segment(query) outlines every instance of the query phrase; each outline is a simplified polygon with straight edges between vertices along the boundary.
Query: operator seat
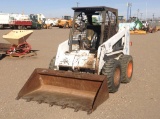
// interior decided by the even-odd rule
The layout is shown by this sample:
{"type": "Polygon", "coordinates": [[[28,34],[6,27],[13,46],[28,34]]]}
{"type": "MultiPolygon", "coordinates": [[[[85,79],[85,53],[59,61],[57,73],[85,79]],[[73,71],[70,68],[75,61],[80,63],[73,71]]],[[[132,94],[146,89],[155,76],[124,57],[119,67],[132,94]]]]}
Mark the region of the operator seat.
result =
{"type": "Polygon", "coordinates": [[[92,52],[96,51],[97,47],[97,43],[98,37],[97,33],[93,30],[91,29],[87,29],[83,32],[86,34],[85,37],[83,37],[80,41],[80,49],[90,50],[92,52]]]}
{"type": "Polygon", "coordinates": [[[94,30],[90,29],[87,29],[86,33],[86,37],[89,42],[89,44],[87,44],[91,47],[89,48],[95,49],[96,47],[97,38],[97,34],[94,30]]]}

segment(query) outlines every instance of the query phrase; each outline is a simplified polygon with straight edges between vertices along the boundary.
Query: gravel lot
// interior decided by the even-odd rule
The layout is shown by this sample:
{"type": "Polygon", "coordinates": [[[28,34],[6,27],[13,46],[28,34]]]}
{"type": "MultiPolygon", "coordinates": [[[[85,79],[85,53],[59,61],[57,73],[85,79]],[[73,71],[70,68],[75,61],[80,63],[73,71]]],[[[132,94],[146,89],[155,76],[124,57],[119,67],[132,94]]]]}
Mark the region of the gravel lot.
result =
{"type": "MultiPolygon", "coordinates": [[[[63,110],[61,107],[57,106],[50,107],[46,104],[37,104],[36,102],[32,102],[28,103],[23,100],[15,101],[17,94],[29,77],[35,68],[48,68],[49,63],[52,57],[56,54],[57,48],[59,43],[67,39],[69,35],[69,29],[60,29],[55,27],[51,29],[45,30],[35,30],[31,37],[27,40],[31,45],[33,50],[38,50],[37,53],[39,55],[32,57],[18,58],[4,57],[0,62],[0,119],[160,119],[160,115],[159,111],[160,107],[160,74],[159,76],[160,68],[160,32],[144,35],[132,35],[131,40],[133,44],[131,48],[131,54],[134,59],[134,72],[132,80],[129,84],[121,84],[120,88],[118,92],[114,94],[110,94],[110,98],[97,108],[91,115],[87,115],[85,111],[74,112],[74,110],[69,108],[63,110]]],[[[10,31],[11,30],[0,30],[0,36],[10,31]]],[[[1,36],[0,42],[5,42],[1,36]]]]}

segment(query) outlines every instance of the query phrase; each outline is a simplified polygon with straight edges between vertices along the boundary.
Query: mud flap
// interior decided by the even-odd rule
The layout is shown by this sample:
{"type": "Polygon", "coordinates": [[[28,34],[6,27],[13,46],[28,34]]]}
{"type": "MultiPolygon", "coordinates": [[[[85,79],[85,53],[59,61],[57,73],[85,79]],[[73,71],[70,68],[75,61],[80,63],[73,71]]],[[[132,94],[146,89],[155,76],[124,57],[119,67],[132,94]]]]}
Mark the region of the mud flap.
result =
{"type": "Polygon", "coordinates": [[[81,110],[86,111],[90,113],[93,111],[109,97],[108,87],[107,83],[107,79],[106,76],[102,75],[89,74],[85,73],[76,73],[65,71],[60,71],[48,69],[44,69],[36,68],[28,80],[22,88],[18,94],[17,99],[21,99],[19,98],[25,99],[28,101],[36,101],[39,103],[49,103],[50,106],[57,105],[62,106],[62,108],[70,107],[75,109],[75,111],[81,110]]]}

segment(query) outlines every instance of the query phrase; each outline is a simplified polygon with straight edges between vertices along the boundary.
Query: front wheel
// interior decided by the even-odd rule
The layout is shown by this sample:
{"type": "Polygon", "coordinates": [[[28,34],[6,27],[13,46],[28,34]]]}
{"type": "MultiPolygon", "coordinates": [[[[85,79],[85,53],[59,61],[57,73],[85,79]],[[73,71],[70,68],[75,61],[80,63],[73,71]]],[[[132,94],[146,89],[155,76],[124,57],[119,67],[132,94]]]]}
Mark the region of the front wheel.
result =
{"type": "Polygon", "coordinates": [[[47,25],[45,24],[43,24],[43,29],[47,29],[47,25]]]}
{"type": "Polygon", "coordinates": [[[114,92],[118,91],[120,85],[121,79],[121,65],[119,61],[115,59],[110,59],[106,61],[102,69],[102,73],[103,75],[107,75],[108,85],[108,89],[110,93],[114,93],[114,92]]]}
{"type": "Polygon", "coordinates": [[[4,54],[0,54],[0,61],[2,59],[3,55],[4,54]]]}

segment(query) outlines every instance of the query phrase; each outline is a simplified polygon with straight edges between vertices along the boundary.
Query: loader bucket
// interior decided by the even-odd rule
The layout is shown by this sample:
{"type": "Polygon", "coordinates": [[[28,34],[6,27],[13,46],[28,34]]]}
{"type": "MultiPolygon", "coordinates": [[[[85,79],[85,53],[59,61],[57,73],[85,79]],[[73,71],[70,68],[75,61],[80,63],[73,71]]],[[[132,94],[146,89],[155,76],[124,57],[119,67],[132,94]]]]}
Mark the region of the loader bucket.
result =
{"type": "Polygon", "coordinates": [[[103,103],[109,96],[107,81],[106,76],[102,75],[89,74],[85,73],[76,73],[65,71],[61,71],[48,69],[44,69],[36,68],[28,80],[22,88],[18,94],[17,99],[21,99],[19,98],[25,99],[28,101],[36,101],[39,103],[49,103],[50,106],[57,105],[62,106],[62,108],[70,107],[75,109],[75,111],[81,110],[86,111],[90,113],[96,109],[96,107],[103,103]]]}

